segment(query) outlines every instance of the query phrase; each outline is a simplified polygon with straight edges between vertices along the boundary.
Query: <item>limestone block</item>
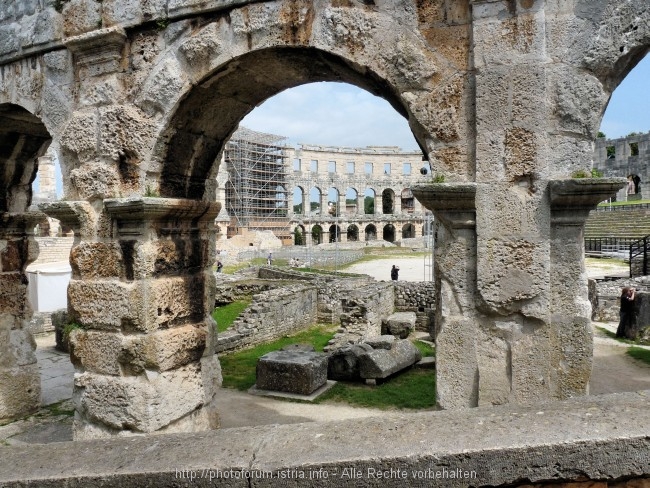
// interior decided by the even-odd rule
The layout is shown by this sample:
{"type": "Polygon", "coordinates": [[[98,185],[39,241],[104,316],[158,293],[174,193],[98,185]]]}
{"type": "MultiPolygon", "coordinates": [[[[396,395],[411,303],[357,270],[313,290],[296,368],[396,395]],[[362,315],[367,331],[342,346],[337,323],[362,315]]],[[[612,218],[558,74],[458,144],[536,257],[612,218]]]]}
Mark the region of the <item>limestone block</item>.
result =
{"type": "Polygon", "coordinates": [[[207,305],[205,298],[205,286],[208,279],[206,274],[200,274],[181,277],[170,277],[145,280],[137,284],[137,291],[134,297],[137,301],[135,307],[140,310],[143,321],[139,326],[141,330],[152,330],[162,327],[167,327],[182,323],[199,323],[206,317],[207,305]]]}
{"type": "Polygon", "coordinates": [[[152,74],[148,77],[143,86],[142,91],[137,98],[136,103],[147,115],[153,115],[157,113],[165,114],[176,104],[179,94],[184,93],[186,85],[189,83],[189,78],[176,59],[166,59],[160,65],[155,67],[152,74]]]}
{"type": "Polygon", "coordinates": [[[186,40],[180,45],[179,50],[190,70],[199,72],[196,74],[203,74],[210,69],[211,61],[218,57],[222,50],[222,42],[218,30],[218,24],[210,24],[193,36],[186,40]]]}
{"type": "Polygon", "coordinates": [[[416,314],[413,312],[398,312],[389,316],[385,321],[385,328],[387,333],[401,339],[406,339],[415,328],[416,320],[416,314]]]}
{"type": "Polygon", "coordinates": [[[32,43],[37,45],[61,39],[63,35],[63,23],[60,15],[53,9],[44,9],[39,13],[35,23],[33,34],[32,43]]]}
{"type": "Polygon", "coordinates": [[[96,157],[98,122],[98,116],[95,110],[90,111],[76,112],[74,115],[63,128],[60,138],[60,147],[64,154],[67,152],[79,162],[84,162],[93,161],[96,157]]]}
{"type": "Polygon", "coordinates": [[[137,432],[152,432],[160,429],[183,417],[204,404],[205,397],[200,368],[198,362],[175,370],[160,373],[148,372],[147,375],[126,377],[105,376],[86,372],[75,376],[74,398],[77,410],[82,417],[93,423],[103,424],[112,429],[127,429],[137,432]]]}
{"type": "Polygon", "coordinates": [[[211,402],[217,392],[221,387],[223,380],[222,372],[219,360],[216,354],[202,357],[200,361],[201,372],[206,404],[211,402]]]}
{"type": "Polygon", "coordinates": [[[479,335],[476,342],[478,371],[479,377],[478,406],[500,405],[508,403],[511,389],[510,378],[511,365],[510,360],[510,346],[504,338],[497,336],[495,330],[486,330],[479,328],[479,335]]]}
{"type": "Polygon", "coordinates": [[[78,168],[74,169],[70,172],[70,178],[78,193],[78,198],[91,200],[99,198],[110,198],[119,195],[121,191],[120,178],[117,166],[109,163],[92,162],[94,163],[87,163],[78,168]]]}
{"type": "Polygon", "coordinates": [[[0,26],[0,54],[5,55],[10,54],[17,51],[19,48],[18,38],[16,30],[19,25],[12,23],[0,26]]]}
{"type": "Polygon", "coordinates": [[[359,356],[367,350],[357,345],[350,345],[339,348],[329,355],[327,379],[338,381],[358,381],[361,379],[359,367],[359,356]]]}
{"type": "MultiPolygon", "coordinates": [[[[28,249],[30,243],[28,239],[10,239],[12,240],[1,241],[4,245],[0,244],[0,271],[5,273],[10,272],[20,272],[27,263],[29,258],[28,249]]],[[[32,241],[32,246],[37,248],[38,247],[34,241],[32,241]]]]}
{"type": "Polygon", "coordinates": [[[10,368],[0,368],[0,420],[6,420],[27,414],[39,407],[41,390],[40,379],[40,375],[37,364],[33,363],[22,366],[18,366],[10,368]]]}
{"type": "Polygon", "coordinates": [[[590,319],[586,317],[563,317],[554,317],[552,326],[557,332],[558,344],[554,347],[560,362],[554,365],[552,393],[554,398],[565,399],[588,394],[588,386],[592,368],[593,358],[593,332],[590,319]]]}
{"type": "Polygon", "coordinates": [[[381,349],[390,350],[394,345],[397,342],[395,336],[391,335],[384,335],[380,336],[369,337],[364,340],[363,343],[368,345],[373,349],[381,349]]]}
{"type": "Polygon", "coordinates": [[[436,339],[436,398],[441,407],[447,409],[455,409],[473,407],[477,406],[479,381],[477,355],[476,349],[477,327],[474,319],[459,317],[442,317],[440,321],[440,329],[436,339]]]}
{"type": "Polygon", "coordinates": [[[202,356],[205,349],[207,332],[205,327],[190,325],[155,331],[144,335],[131,335],[125,336],[119,360],[123,368],[133,374],[140,374],[147,370],[165,371],[177,368],[198,360],[202,356]]]}
{"type": "Polygon", "coordinates": [[[422,358],[421,353],[413,343],[407,340],[399,340],[394,342],[393,346],[389,349],[375,349],[366,352],[359,356],[359,369],[361,378],[366,379],[378,379],[385,378],[401,370],[411,366],[422,358]]]}
{"type": "Polygon", "coordinates": [[[327,355],[321,353],[301,351],[273,351],[259,358],[256,369],[256,385],[258,389],[309,395],[326,383],[327,379],[327,355]]]}
{"type": "Polygon", "coordinates": [[[70,257],[70,261],[74,279],[115,278],[121,278],[125,276],[124,261],[120,244],[116,242],[102,243],[104,242],[82,242],[73,248],[70,257]]]}
{"type": "Polygon", "coordinates": [[[27,297],[27,280],[25,274],[18,272],[11,273],[2,273],[0,281],[0,312],[21,316],[31,310],[27,297]]]}
{"type": "Polygon", "coordinates": [[[607,104],[608,94],[600,81],[595,77],[586,76],[583,70],[572,70],[566,67],[556,67],[552,73],[551,80],[554,86],[554,114],[560,131],[570,131],[588,138],[594,138],[599,128],[601,108],[607,104]]]}
{"type": "Polygon", "coordinates": [[[521,404],[534,404],[551,396],[551,368],[554,361],[554,355],[549,336],[550,332],[548,324],[535,324],[536,321],[527,320],[528,324],[524,324],[520,334],[514,334],[511,346],[512,380],[512,395],[515,402],[521,404]]]}
{"type": "Polygon", "coordinates": [[[62,14],[64,21],[64,33],[66,37],[74,36],[97,29],[102,27],[102,3],[94,0],[69,0],[63,4],[62,14]]]}
{"type": "Polygon", "coordinates": [[[124,337],[121,333],[100,332],[100,331],[78,329],[71,331],[69,339],[70,357],[72,362],[78,370],[107,375],[120,375],[121,371],[119,361],[121,356],[124,337]]]}
{"type": "MultiPolygon", "coordinates": [[[[128,3],[118,0],[103,0],[102,5],[103,19],[105,26],[110,26],[118,24],[138,24],[143,20],[142,9],[143,3],[145,6],[147,2],[134,2],[128,3]]],[[[163,13],[163,10],[158,11],[163,13]]]]}
{"type": "MultiPolygon", "coordinates": [[[[127,166],[136,165],[149,153],[155,131],[155,125],[145,114],[135,107],[126,105],[114,105],[100,108],[99,141],[99,151],[101,156],[107,157],[114,161],[122,161],[121,157],[126,159],[127,166]]],[[[137,174],[131,175],[121,170],[122,180],[137,178],[137,174]]]]}
{"type": "Polygon", "coordinates": [[[136,326],[142,322],[137,314],[138,302],[131,304],[132,298],[137,295],[134,292],[134,285],[115,281],[93,281],[87,280],[81,281],[72,279],[68,288],[68,301],[71,318],[87,328],[119,331],[124,326],[136,326]]]}

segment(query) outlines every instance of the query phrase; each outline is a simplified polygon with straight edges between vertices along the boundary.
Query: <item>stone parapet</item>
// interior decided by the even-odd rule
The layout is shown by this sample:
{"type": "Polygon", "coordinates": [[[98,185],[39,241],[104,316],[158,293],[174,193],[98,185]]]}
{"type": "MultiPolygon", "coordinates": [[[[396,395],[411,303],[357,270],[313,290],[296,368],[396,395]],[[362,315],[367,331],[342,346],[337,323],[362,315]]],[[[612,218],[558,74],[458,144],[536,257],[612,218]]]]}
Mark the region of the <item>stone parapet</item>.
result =
{"type": "Polygon", "coordinates": [[[429,486],[434,487],[503,486],[556,486],[618,488],[646,487],[650,473],[650,391],[607,395],[540,404],[533,407],[507,406],[457,411],[406,413],[386,413],[374,418],[223,429],[208,433],[178,434],[162,436],[60,443],[53,450],[49,444],[0,447],[0,484],[7,488],[19,488],[29,484],[51,488],[75,486],[102,486],[108,488],[136,488],[146,484],[162,488],[178,486],[185,483],[195,486],[213,486],[216,480],[229,486],[276,486],[290,475],[295,486],[349,486],[352,479],[369,487],[429,486]],[[468,478],[457,476],[469,472],[468,478]]]}

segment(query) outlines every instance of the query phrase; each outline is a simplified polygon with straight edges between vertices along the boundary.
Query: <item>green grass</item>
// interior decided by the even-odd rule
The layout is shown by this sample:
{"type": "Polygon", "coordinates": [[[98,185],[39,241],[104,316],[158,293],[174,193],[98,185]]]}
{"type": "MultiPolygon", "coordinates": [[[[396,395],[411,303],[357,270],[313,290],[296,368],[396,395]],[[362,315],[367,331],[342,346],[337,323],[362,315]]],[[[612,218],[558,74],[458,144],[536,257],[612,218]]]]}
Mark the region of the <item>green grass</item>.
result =
{"type": "Polygon", "coordinates": [[[298,343],[311,343],[317,351],[322,351],[334,334],[335,328],[328,326],[317,326],[292,336],[282,338],[272,342],[237,352],[220,356],[224,387],[246,390],[254,385],[256,380],[256,366],[258,358],[271,351],[278,350],[287,345],[298,343]]]}
{"type": "Polygon", "coordinates": [[[650,350],[644,348],[638,347],[629,347],[626,353],[633,358],[641,361],[646,364],[650,365],[650,350]]]}
{"type": "Polygon", "coordinates": [[[629,344],[636,344],[636,342],[635,341],[620,337],[617,337],[615,333],[605,328],[598,326],[596,326],[596,330],[597,329],[606,336],[619,342],[629,344]]]}
{"type": "Polygon", "coordinates": [[[217,323],[217,329],[219,333],[223,332],[229,328],[237,318],[250,304],[252,300],[239,300],[229,304],[215,308],[211,315],[217,323]]]}
{"type": "Polygon", "coordinates": [[[417,340],[418,341],[414,341],[414,345],[419,349],[422,355],[422,357],[430,357],[435,356],[435,352],[433,347],[427,343],[417,340]]]}
{"type": "Polygon", "coordinates": [[[617,267],[621,266],[626,268],[630,266],[624,259],[600,257],[598,258],[585,258],[585,264],[588,268],[589,266],[608,267],[617,267]]]}
{"type": "MultiPolygon", "coordinates": [[[[431,370],[410,369],[394,376],[384,383],[377,386],[367,386],[363,384],[339,382],[329,391],[317,399],[316,403],[330,402],[335,403],[345,403],[356,406],[384,409],[426,409],[435,407],[435,372],[431,370]]],[[[335,329],[330,326],[318,326],[301,333],[241,351],[220,356],[224,387],[245,391],[254,385],[256,380],[256,366],[258,358],[267,353],[295,343],[311,343],[317,351],[322,351],[334,334],[335,329]]],[[[434,355],[433,347],[423,342],[415,340],[415,344],[425,357],[434,355]]]]}
{"type": "Polygon", "coordinates": [[[645,204],[650,203],[650,199],[640,199],[642,200],[624,201],[619,201],[610,203],[604,202],[598,204],[599,207],[618,206],[632,206],[640,204],[645,204]]]}
{"type": "Polygon", "coordinates": [[[411,369],[394,376],[384,383],[377,386],[369,386],[357,383],[338,382],[334,387],[317,399],[316,403],[330,402],[339,403],[345,403],[356,406],[383,409],[429,409],[435,407],[436,402],[435,395],[435,374],[434,370],[416,369],[411,369]]]}

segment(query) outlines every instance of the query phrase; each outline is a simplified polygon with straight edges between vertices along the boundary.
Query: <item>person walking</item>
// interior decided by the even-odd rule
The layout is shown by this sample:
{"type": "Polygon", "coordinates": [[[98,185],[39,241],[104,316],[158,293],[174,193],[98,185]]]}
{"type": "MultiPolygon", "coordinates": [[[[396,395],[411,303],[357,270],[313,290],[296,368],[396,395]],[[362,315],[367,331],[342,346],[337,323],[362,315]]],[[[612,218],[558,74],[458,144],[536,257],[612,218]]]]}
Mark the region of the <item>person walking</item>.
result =
{"type": "Polygon", "coordinates": [[[391,269],[391,273],[390,273],[392,282],[393,281],[398,281],[399,267],[393,265],[391,269]]]}
{"type": "Polygon", "coordinates": [[[273,259],[272,257],[272,253],[270,252],[267,259],[267,265],[271,266],[272,264],[273,259]]]}
{"type": "Polygon", "coordinates": [[[620,299],[620,321],[616,333],[616,337],[632,339],[633,337],[628,337],[628,332],[636,325],[635,309],[635,288],[629,287],[623,287],[620,299]]]}

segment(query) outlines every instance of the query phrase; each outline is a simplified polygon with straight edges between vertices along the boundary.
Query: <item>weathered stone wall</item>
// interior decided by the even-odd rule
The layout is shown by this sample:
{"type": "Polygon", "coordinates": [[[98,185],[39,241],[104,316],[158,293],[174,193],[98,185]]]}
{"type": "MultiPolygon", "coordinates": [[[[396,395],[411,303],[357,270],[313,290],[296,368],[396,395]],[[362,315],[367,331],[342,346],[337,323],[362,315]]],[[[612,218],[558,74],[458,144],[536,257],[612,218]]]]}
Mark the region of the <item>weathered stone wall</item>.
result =
{"type": "Polygon", "coordinates": [[[399,281],[395,283],[395,311],[402,312],[415,312],[417,320],[416,323],[416,330],[428,332],[432,331],[435,311],[435,284],[432,282],[411,282],[399,281]]]}
{"type": "MultiPolygon", "coordinates": [[[[637,174],[641,179],[641,194],[650,195],[650,189],[645,185],[650,185],[650,133],[614,139],[597,138],[595,143],[594,166],[607,177],[615,176],[626,177],[631,174],[637,174]],[[614,148],[614,155],[609,158],[607,154],[609,146],[614,148]],[[633,156],[632,146],[636,145],[636,152],[633,156]]],[[[626,188],[622,188],[616,196],[618,201],[625,201],[627,197],[626,188]]]]}
{"type": "Polygon", "coordinates": [[[637,291],[650,292],[650,278],[645,276],[644,277],[630,278],[608,281],[599,281],[596,285],[596,290],[598,305],[594,311],[593,316],[593,320],[604,322],[619,322],[620,300],[621,293],[623,287],[634,287],[637,291]]]}
{"type": "Polygon", "coordinates": [[[281,289],[265,291],[254,296],[251,305],[239,315],[228,331],[220,334],[217,340],[217,352],[239,349],[271,341],[281,337],[295,333],[317,323],[317,288],[309,285],[292,285],[281,289]]]}
{"type": "Polygon", "coordinates": [[[377,282],[353,289],[348,289],[346,294],[340,297],[340,311],[339,322],[341,326],[325,350],[332,350],[348,344],[353,344],[368,338],[381,335],[382,325],[382,320],[394,312],[395,292],[392,282],[377,282]]]}
{"type": "MultiPolygon", "coordinates": [[[[0,212],[24,215],[30,203],[37,159],[52,141],[61,163],[66,204],[47,206],[50,215],[76,231],[70,301],[72,317],[87,328],[82,336],[88,351],[108,351],[110,369],[97,371],[80,364],[76,418],[106,435],[167,429],[192,430],[208,427],[207,409],[218,379],[208,308],[213,304],[214,231],[205,220],[217,215],[204,204],[215,200],[219,156],[224,144],[242,118],[264,100],[288,88],[309,82],[344,81],[384,97],[406,119],[436,178],[419,200],[435,213],[437,228],[436,260],[437,398],[444,409],[508,403],[532,404],[586,394],[592,364],[586,277],[582,262],[582,228],[589,210],[622,187],[618,180],[570,178],[578,171],[590,172],[594,139],[611,93],[650,47],[650,7],[646,0],[610,0],[550,2],[539,0],[496,0],[369,2],[174,0],[76,0],[49,3],[35,0],[0,4],[0,140],[4,170],[0,174],[0,212]],[[177,354],[170,365],[160,356],[142,366],[139,357],[119,353],[122,343],[138,339],[164,345],[169,334],[183,331],[198,341],[172,341],[177,354]],[[155,419],[145,405],[155,401],[168,408],[155,419]],[[127,210],[134,199],[142,204],[138,223],[127,210]],[[126,405],[106,404],[104,399],[125,398],[126,405]],[[167,204],[155,203],[144,195],[161,195],[167,204]],[[173,388],[180,381],[188,391],[173,388]]],[[[17,357],[6,346],[32,312],[24,305],[24,269],[29,259],[21,259],[15,269],[3,274],[0,313],[7,328],[2,347],[13,365],[17,357]]],[[[4,395],[16,390],[19,376],[7,374],[0,383],[4,395]]],[[[0,240],[8,233],[0,226],[0,240]]]]}

